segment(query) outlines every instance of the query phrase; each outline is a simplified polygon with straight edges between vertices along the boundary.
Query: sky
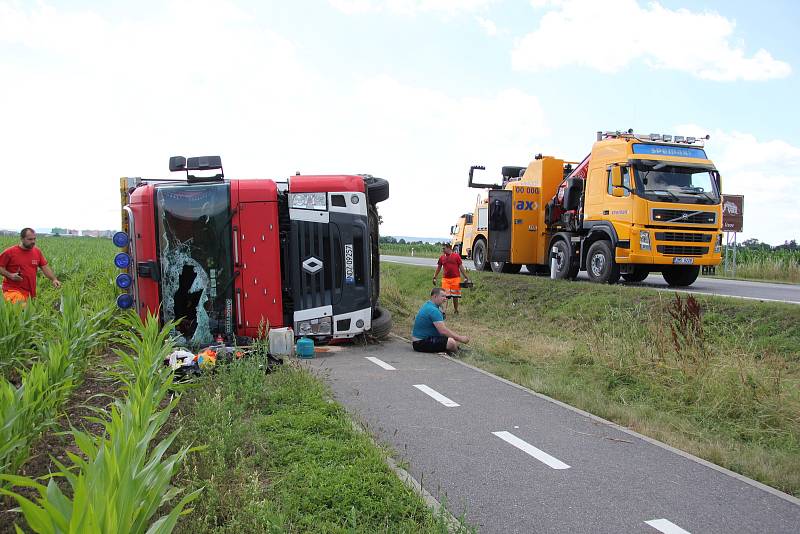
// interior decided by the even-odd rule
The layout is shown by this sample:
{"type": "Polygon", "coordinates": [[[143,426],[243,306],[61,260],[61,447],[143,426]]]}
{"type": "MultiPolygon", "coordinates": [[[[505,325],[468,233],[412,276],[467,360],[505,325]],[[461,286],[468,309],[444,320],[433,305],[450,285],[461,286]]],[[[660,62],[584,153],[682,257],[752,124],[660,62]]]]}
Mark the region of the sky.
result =
{"type": "Polygon", "coordinates": [[[800,237],[800,82],[800,6],[797,2],[584,0],[330,0],[264,1],[198,0],[0,1],[0,153],[2,160],[0,227],[119,228],[119,176],[168,177],[169,156],[221,155],[226,178],[270,178],[282,181],[294,174],[370,174],[390,180],[390,198],[380,205],[383,235],[445,237],[460,214],[472,210],[479,191],[466,186],[470,165],[486,165],[485,179],[499,178],[501,165],[527,165],[537,152],[575,161],[587,155],[599,129],[711,137],[705,148],[722,175],[724,193],[744,195],[744,229],[737,240],[754,238],[775,245],[800,237]]]}

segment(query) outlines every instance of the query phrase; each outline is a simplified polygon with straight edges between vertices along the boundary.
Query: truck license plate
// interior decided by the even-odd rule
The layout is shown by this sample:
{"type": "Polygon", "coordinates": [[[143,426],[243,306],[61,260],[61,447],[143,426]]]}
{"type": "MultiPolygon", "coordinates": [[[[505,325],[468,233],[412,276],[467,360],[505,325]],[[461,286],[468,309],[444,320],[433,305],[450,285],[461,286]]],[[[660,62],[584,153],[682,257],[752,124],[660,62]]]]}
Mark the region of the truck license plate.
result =
{"type": "Polygon", "coordinates": [[[677,258],[673,258],[673,264],[693,264],[693,262],[694,258],[690,257],[675,257],[677,258]]]}

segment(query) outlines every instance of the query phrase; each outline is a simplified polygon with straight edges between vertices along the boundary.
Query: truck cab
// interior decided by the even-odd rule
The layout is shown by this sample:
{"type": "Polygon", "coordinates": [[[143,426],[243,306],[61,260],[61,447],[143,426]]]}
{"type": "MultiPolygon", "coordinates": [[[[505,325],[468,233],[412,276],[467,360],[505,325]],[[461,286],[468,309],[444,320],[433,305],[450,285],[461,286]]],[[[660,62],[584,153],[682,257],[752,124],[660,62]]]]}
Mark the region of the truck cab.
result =
{"type": "Polygon", "coordinates": [[[127,229],[130,285],[127,302],[141,315],[157,314],[162,322],[180,320],[175,330],[188,345],[206,345],[221,336],[227,340],[258,337],[271,327],[291,326],[296,334],[326,339],[347,338],[385,326],[388,312],[379,307],[378,218],[376,204],[388,197],[388,181],[361,175],[295,175],[280,183],[267,179],[225,179],[219,157],[170,159],[170,171],[186,171],[186,180],[147,180],[123,177],[123,230],[127,229]]]}
{"type": "Polygon", "coordinates": [[[463,258],[468,257],[470,250],[471,237],[474,232],[473,213],[465,213],[460,216],[456,224],[450,228],[451,240],[450,244],[454,252],[458,254],[463,258]]]}

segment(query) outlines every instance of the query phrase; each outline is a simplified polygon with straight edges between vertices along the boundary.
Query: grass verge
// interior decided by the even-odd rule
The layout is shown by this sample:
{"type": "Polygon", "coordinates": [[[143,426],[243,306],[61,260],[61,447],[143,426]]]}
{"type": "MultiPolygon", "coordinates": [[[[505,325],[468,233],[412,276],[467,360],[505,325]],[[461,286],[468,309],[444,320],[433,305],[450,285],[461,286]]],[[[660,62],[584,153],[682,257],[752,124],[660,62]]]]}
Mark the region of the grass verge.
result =
{"type": "Polygon", "coordinates": [[[403,484],[385,463],[385,453],[373,444],[369,437],[355,430],[348,415],[340,405],[332,401],[328,391],[320,381],[296,365],[288,364],[267,375],[253,358],[220,368],[214,375],[203,377],[198,386],[185,394],[179,407],[182,430],[175,445],[206,444],[207,449],[190,456],[176,483],[191,489],[205,488],[192,513],[179,522],[177,531],[189,533],[210,532],[449,532],[446,517],[431,512],[419,496],[403,484]]]}
{"type": "MultiPolygon", "coordinates": [[[[462,357],[467,362],[529,388],[618,423],[795,496],[800,496],[800,330],[800,306],[702,296],[688,297],[643,288],[556,281],[525,275],[501,275],[493,273],[471,273],[476,288],[464,291],[460,317],[448,315],[448,325],[457,332],[470,334],[472,350],[462,357]]],[[[382,302],[393,314],[395,332],[408,337],[416,310],[429,295],[431,269],[387,263],[382,265],[382,302]]]]}

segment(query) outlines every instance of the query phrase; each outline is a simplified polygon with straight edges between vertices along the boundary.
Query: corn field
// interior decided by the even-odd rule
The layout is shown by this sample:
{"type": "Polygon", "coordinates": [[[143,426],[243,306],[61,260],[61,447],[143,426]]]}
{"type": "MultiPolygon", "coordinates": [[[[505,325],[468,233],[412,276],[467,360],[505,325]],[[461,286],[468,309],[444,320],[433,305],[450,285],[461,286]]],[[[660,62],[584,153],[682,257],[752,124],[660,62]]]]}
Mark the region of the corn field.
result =
{"type": "MultiPolygon", "coordinates": [[[[171,532],[186,505],[197,496],[197,491],[179,498],[179,489],[170,486],[170,480],[191,449],[185,448],[166,455],[176,433],[164,437],[159,435],[178,399],[170,371],[163,369],[163,358],[174,348],[168,334],[173,325],[160,329],[157,320],[140,321],[137,315],[118,311],[114,303],[117,292],[114,285],[115,269],[112,262],[116,250],[109,240],[86,238],[40,238],[37,243],[64,286],[57,291],[46,278],[39,276],[37,298],[23,305],[0,302],[0,495],[4,495],[4,506],[16,501],[27,528],[36,532],[171,532]],[[112,349],[120,363],[108,378],[122,384],[122,396],[113,400],[106,409],[97,409],[91,420],[103,428],[97,435],[73,428],[67,431],[79,453],[64,450],[68,463],[53,459],[57,471],[38,479],[19,474],[30,458],[31,448],[47,434],[59,430],[67,402],[97,358],[112,349]],[[39,493],[36,502],[30,499],[31,493],[39,493]]],[[[0,250],[17,243],[16,239],[2,237],[0,250]]]]}
{"type": "MultiPolygon", "coordinates": [[[[800,250],[781,249],[777,250],[753,249],[740,247],[736,251],[735,278],[740,278],[777,281],[795,283],[800,283],[800,250]]],[[[718,267],[718,272],[729,276],[734,274],[733,250],[726,251],[728,256],[727,271],[725,269],[725,262],[718,267]]]]}

